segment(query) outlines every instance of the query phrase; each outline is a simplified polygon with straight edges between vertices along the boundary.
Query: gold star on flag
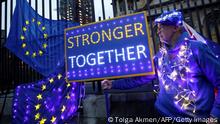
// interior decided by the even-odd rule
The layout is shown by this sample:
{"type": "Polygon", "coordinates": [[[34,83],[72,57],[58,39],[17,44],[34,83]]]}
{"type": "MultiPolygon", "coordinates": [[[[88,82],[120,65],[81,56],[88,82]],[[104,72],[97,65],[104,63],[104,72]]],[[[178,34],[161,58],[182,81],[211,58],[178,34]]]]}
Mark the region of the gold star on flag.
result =
{"type": "Polygon", "coordinates": [[[66,86],[69,87],[72,85],[69,83],[68,82],[66,86]]]}
{"type": "Polygon", "coordinates": [[[62,74],[58,74],[58,76],[57,76],[59,80],[62,78],[62,74]]]}
{"type": "Polygon", "coordinates": [[[63,104],[61,111],[62,112],[64,112],[66,108],[63,104]]]}
{"type": "Polygon", "coordinates": [[[22,34],[20,37],[21,40],[24,40],[25,38],[22,34]]]}
{"type": "Polygon", "coordinates": [[[23,43],[22,46],[22,48],[25,48],[26,47],[26,43],[23,43]]]}
{"type": "Polygon", "coordinates": [[[52,116],[51,120],[50,120],[53,124],[56,120],[56,117],[52,116]]]}
{"type": "Polygon", "coordinates": [[[48,35],[48,34],[45,33],[43,34],[45,39],[47,39],[48,35]]]}
{"type": "Polygon", "coordinates": [[[26,50],[25,55],[29,55],[29,51],[27,51],[26,50]]]}
{"type": "Polygon", "coordinates": [[[35,116],[35,120],[38,120],[40,117],[40,113],[37,113],[35,116]]]}
{"type": "Polygon", "coordinates": [[[45,48],[47,48],[47,44],[45,43],[43,44],[43,48],[47,49],[45,48]]]}
{"type": "Polygon", "coordinates": [[[40,122],[38,123],[43,124],[45,124],[45,121],[48,119],[42,118],[40,122]]]}
{"type": "Polygon", "coordinates": [[[39,25],[42,23],[39,21],[36,23],[39,25]]]}
{"type": "Polygon", "coordinates": [[[29,23],[29,21],[27,20],[25,22],[27,26],[29,23]]]}
{"type": "Polygon", "coordinates": [[[37,97],[38,100],[42,99],[42,95],[40,94],[38,94],[37,97]]]}
{"type": "Polygon", "coordinates": [[[35,22],[35,19],[33,17],[32,22],[35,22]]]}
{"type": "Polygon", "coordinates": [[[67,99],[70,99],[70,97],[68,93],[66,96],[67,99]]]}
{"type": "Polygon", "coordinates": [[[25,27],[22,28],[24,32],[28,29],[25,27]]]}
{"type": "Polygon", "coordinates": [[[46,88],[46,85],[42,85],[41,89],[42,89],[43,92],[46,88]]]}
{"type": "Polygon", "coordinates": [[[39,55],[41,56],[43,53],[43,51],[39,50],[39,55]]]}
{"type": "Polygon", "coordinates": [[[44,25],[42,28],[43,32],[46,28],[44,25]]]}
{"type": "Polygon", "coordinates": [[[42,104],[38,104],[36,105],[35,106],[36,111],[37,110],[40,109],[41,105],[42,104]]]}
{"type": "Polygon", "coordinates": [[[48,81],[51,83],[55,82],[54,81],[54,79],[52,78],[48,81]]]}
{"type": "Polygon", "coordinates": [[[36,56],[36,52],[33,52],[32,57],[35,58],[36,56]]]}

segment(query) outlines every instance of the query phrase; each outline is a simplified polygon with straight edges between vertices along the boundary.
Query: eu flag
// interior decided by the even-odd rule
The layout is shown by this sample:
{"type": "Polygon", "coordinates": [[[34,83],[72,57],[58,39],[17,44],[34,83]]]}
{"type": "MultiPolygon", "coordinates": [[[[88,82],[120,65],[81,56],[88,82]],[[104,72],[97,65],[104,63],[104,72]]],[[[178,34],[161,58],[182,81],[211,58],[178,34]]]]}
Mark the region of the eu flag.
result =
{"type": "Polygon", "coordinates": [[[10,29],[10,32],[6,43],[6,47],[27,64],[43,75],[47,76],[52,73],[60,71],[60,68],[64,67],[64,29],[68,27],[79,25],[78,23],[63,20],[61,21],[55,20],[51,20],[44,18],[37,14],[35,10],[30,6],[26,0],[16,0],[16,8],[15,8],[10,29]]]}
{"type": "Polygon", "coordinates": [[[56,74],[51,74],[46,78],[36,82],[21,85],[16,88],[14,97],[13,102],[13,109],[12,113],[13,117],[12,122],[14,124],[58,124],[63,123],[69,120],[75,115],[78,108],[80,98],[83,90],[82,89],[83,87],[81,83],[77,83],[73,82],[72,83],[66,82],[65,74],[63,73],[54,73],[56,74]]]}

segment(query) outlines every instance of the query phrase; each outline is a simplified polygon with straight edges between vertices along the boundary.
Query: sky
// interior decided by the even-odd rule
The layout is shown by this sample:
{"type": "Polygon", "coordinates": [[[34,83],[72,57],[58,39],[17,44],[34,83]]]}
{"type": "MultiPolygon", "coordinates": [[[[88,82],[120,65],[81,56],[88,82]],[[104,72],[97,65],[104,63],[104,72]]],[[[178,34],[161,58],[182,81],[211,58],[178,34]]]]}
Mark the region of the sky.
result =
{"type": "MultiPolygon", "coordinates": [[[[95,15],[96,21],[100,20],[98,19],[100,16],[102,21],[103,19],[102,7],[101,0],[94,0],[94,2],[95,8],[94,6],[95,11],[95,15]]],[[[111,4],[112,0],[103,0],[104,2],[105,7],[105,11],[106,19],[114,17],[113,16],[113,9],[111,4]]],[[[7,34],[9,33],[10,23],[10,15],[11,11],[10,10],[11,0],[7,0],[7,12],[9,13],[7,17],[7,34]]],[[[2,10],[0,10],[0,11],[2,14],[2,20],[3,20],[1,25],[2,29],[5,29],[5,8],[5,2],[3,2],[2,5],[2,10]]],[[[56,2],[53,1],[55,0],[51,0],[52,2],[52,19],[55,20],[57,19],[56,2]]],[[[45,6],[45,18],[49,18],[49,0],[44,0],[45,6]]],[[[38,2],[38,12],[41,16],[42,14],[42,0],[37,0],[38,2]]],[[[31,0],[31,4],[34,9],[35,9],[35,0],[31,0]]],[[[13,0],[13,11],[15,7],[16,0],[13,0]]],[[[28,1],[30,0],[26,0],[28,1]]]]}

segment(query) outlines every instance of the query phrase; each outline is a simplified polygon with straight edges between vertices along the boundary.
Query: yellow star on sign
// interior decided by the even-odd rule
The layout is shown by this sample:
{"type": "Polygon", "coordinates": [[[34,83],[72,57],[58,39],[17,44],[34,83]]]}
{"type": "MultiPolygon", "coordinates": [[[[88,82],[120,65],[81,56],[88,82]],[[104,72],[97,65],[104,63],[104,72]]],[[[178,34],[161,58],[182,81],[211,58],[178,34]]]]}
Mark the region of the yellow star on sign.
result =
{"type": "Polygon", "coordinates": [[[39,21],[36,23],[39,25],[42,23],[39,21]]]}
{"type": "Polygon", "coordinates": [[[35,58],[36,56],[36,52],[33,52],[32,57],[35,58]]]}
{"type": "Polygon", "coordinates": [[[47,49],[45,48],[47,48],[47,44],[45,43],[43,44],[43,48],[47,49]]]}
{"type": "Polygon", "coordinates": [[[28,29],[25,27],[22,28],[24,32],[28,29]]]}
{"type": "Polygon", "coordinates": [[[42,85],[41,89],[42,89],[43,92],[46,88],[46,85],[42,85]]]}
{"type": "Polygon", "coordinates": [[[20,37],[21,40],[24,40],[25,38],[22,34],[20,37]]]}
{"type": "Polygon", "coordinates": [[[57,76],[59,80],[62,78],[62,74],[58,74],[58,76],[57,76]]]}
{"type": "Polygon", "coordinates": [[[51,120],[50,120],[53,124],[56,120],[56,117],[52,116],[51,120]]]}
{"type": "Polygon", "coordinates": [[[61,111],[62,112],[64,112],[66,108],[63,104],[61,111]]]}
{"type": "Polygon", "coordinates": [[[42,56],[43,52],[44,51],[39,50],[39,55],[42,56]]]}
{"type": "Polygon", "coordinates": [[[38,94],[37,97],[38,100],[42,99],[42,95],[40,94],[38,94]]]}
{"type": "Polygon", "coordinates": [[[26,43],[23,43],[22,46],[22,48],[25,48],[26,47],[26,43]]]}
{"type": "Polygon", "coordinates": [[[44,25],[42,28],[43,32],[46,28],[44,25]]]}
{"type": "Polygon", "coordinates": [[[27,20],[25,22],[27,26],[29,23],[29,21],[27,20]]]}
{"type": "Polygon", "coordinates": [[[29,55],[29,51],[27,51],[26,50],[25,55],[29,55]]]}
{"type": "Polygon", "coordinates": [[[43,34],[45,39],[48,38],[48,34],[45,33],[43,34]]]}
{"type": "Polygon", "coordinates": [[[38,120],[40,117],[40,113],[37,113],[35,116],[35,120],[38,120]]]}
{"type": "Polygon", "coordinates": [[[38,104],[36,105],[35,106],[36,111],[37,110],[40,109],[41,105],[42,104],[38,104]]]}
{"type": "Polygon", "coordinates": [[[45,121],[48,119],[43,118],[40,120],[40,124],[45,124],[45,121]]]}

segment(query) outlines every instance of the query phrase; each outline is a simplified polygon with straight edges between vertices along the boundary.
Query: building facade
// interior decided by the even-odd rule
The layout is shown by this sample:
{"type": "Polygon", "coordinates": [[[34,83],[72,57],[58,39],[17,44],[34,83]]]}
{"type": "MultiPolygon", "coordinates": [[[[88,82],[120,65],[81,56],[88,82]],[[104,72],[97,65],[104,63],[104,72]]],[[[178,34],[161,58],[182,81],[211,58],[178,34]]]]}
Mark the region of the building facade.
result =
{"type": "Polygon", "coordinates": [[[75,21],[81,23],[79,24],[84,24],[88,23],[93,22],[95,21],[94,6],[94,1],[92,0],[61,0],[60,3],[60,10],[61,18],[64,19],[75,21]]]}

